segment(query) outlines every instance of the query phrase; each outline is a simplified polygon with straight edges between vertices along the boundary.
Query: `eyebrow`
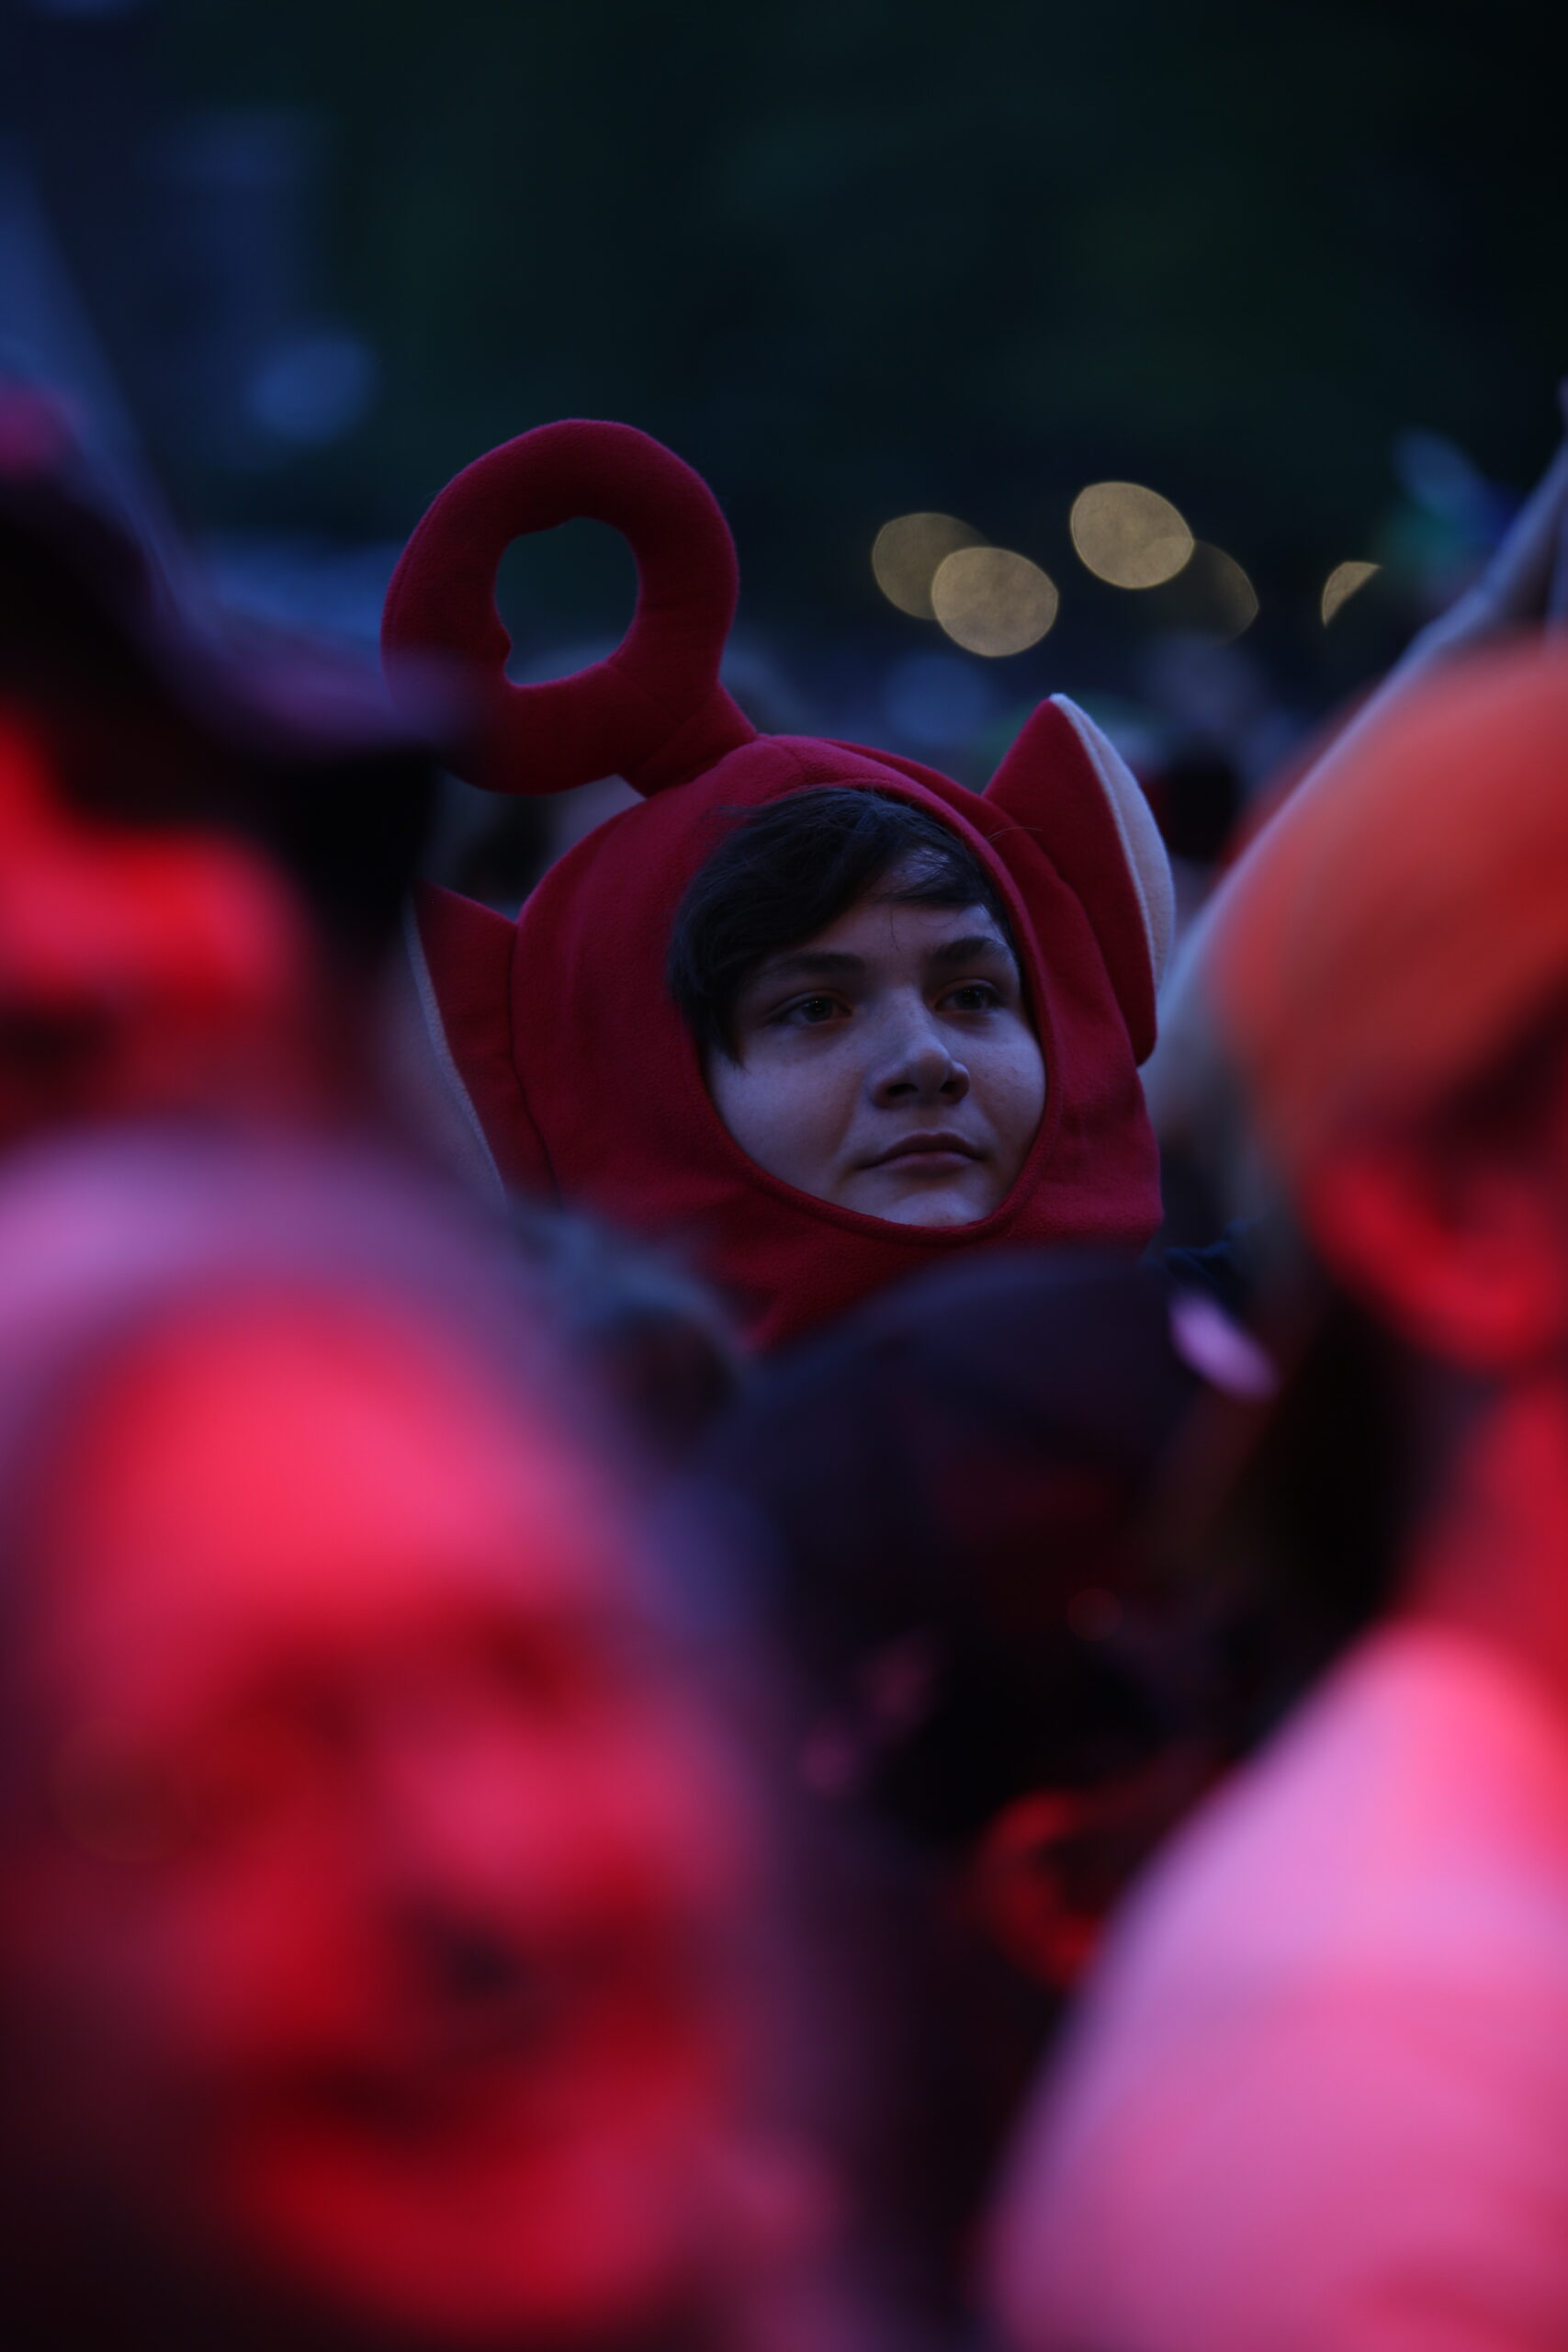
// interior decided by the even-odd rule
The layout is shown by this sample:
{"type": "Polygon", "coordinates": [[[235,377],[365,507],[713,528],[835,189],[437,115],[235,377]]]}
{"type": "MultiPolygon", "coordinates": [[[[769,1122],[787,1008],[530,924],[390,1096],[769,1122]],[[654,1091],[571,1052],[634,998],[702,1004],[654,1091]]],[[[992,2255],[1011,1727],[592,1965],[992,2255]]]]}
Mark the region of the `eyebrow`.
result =
{"type": "Polygon", "coordinates": [[[863,975],[866,968],[864,959],[847,952],[806,948],[769,959],[755,975],[756,982],[768,982],[795,977],[847,978],[863,975]]]}
{"type": "MultiPolygon", "coordinates": [[[[782,955],[762,965],[751,985],[770,985],[795,978],[849,978],[863,976],[867,968],[864,959],[848,952],[807,947],[782,955]]],[[[934,948],[926,958],[927,968],[941,971],[960,967],[984,956],[999,960],[1017,970],[1017,960],[1008,943],[995,933],[968,933],[934,948]]]]}
{"type": "Polygon", "coordinates": [[[963,965],[986,955],[1001,960],[1011,967],[1017,968],[1017,958],[1006,941],[994,933],[973,933],[944,943],[932,950],[927,958],[928,967],[942,969],[963,965]]]}

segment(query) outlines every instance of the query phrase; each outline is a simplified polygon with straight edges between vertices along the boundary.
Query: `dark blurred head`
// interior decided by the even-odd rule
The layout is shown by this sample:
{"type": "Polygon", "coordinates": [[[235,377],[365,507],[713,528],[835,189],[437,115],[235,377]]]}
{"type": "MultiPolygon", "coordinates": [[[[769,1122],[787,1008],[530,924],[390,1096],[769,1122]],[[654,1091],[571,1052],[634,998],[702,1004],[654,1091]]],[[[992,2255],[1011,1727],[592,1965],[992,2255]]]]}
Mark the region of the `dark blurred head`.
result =
{"type": "Polygon", "coordinates": [[[584,1216],[513,1203],[509,1222],[525,1261],[536,1272],[564,1340],[634,1439],[654,1460],[673,1464],[685,1459],[740,1389],[743,1365],[736,1332],[716,1295],[676,1263],[584,1216]]]}
{"type": "Polygon", "coordinates": [[[780,1610],[813,1695],[817,1721],[802,1765],[820,1792],[857,1799],[956,1873],[971,1869],[1005,1820],[1032,1823],[1059,1853],[1111,1792],[1131,1789],[1179,1742],[1183,1692],[1139,1642],[1138,1612],[1150,1597],[1146,1514],[1201,1384],[1172,1347],[1169,1285],[1158,1268],[1020,1253],[964,1265],[900,1286],[763,1380],[710,1449],[711,1476],[761,1521],[776,1551],[780,1610]]]}
{"type": "MultiPolygon", "coordinates": [[[[0,1784],[0,2035],[5,2046],[5,2276],[62,2235],[60,2271],[109,2309],[130,2276],[209,2297],[209,2312],[288,2313],[326,2340],[531,2346],[702,2339],[777,2213],[781,2179],[756,2120],[751,1946],[760,1896],[752,1792],[694,1679],[680,1617],[591,1444],[400,1276],[367,1281],[353,1243],[321,1229],[313,1271],[304,1243],[146,1284],[52,1374],[6,1467],[6,1735],[0,1784]]],[[[119,2340],[149,2317],[131,2299],[119,2340]]]]}
{"type": "Polygon", "coordinates": [[[352,1024],[352,1007],[390,940],[423,828],[431,776],[428,757],[394,733],[373,689],[351,669],[298,644],[223,642],[209,621],[182,613],[56,416],[33,398],[0,388],[0,1136],[71,1118],[288,1091],[352,1024]]]}
{"type": "Polygon", "coordinates": [[[708,1479],[773,1560],[778,1632],[804,1688],[798,1771],[827,1838],[844,1846],[844,1912],[862,1917],[882,2096],[863,2172],[928,2306],[964,2324],[957,2286],[1005,2132],[1113,1898],[1213,1770],[1203,1691],[1180,1641],[1153,1609],[1148,1521],[1201,1384],[1173,1344],[1172,1293],[1159,1268],[1020,1250],[970,1261],[895,1287],[759,1375],[701,1458],[708,1479]]]}

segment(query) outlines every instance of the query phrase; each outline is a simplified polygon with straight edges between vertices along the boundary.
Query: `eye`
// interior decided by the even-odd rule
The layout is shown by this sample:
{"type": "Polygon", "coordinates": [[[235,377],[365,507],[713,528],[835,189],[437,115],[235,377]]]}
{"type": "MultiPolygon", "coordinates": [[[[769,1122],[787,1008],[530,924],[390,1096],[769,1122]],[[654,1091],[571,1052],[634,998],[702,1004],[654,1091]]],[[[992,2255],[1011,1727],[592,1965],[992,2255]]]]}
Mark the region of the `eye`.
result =
{"type": "Polygon", "coordinates": [[[818,994],[793,1000],[770,1016],[771,1023],[779,1025],[820,1026],[835,1019],[844,1009],[839,1000],[829,996],[818,994]]]}
{"type": "Polygon", "coordinates": [[[53,1792],[56,1819],[70,1840],[105,1861],[150,1864],[200,1852],[218,1853],[317,1800],[332,1761],[325,1728],[307,1719],[263,1711],[210,1725],[175,1750],[69,1753],[55,1769],[53,1792]]]}
{"type": "Polygon", "coordinates": [[[942,1007],[962,1013],[984,1012],[1001,1008],[1005,1001],[1001,990],[990,981],[977,980],[962,984],[945,992],[941,1001],[942,1007]]]}

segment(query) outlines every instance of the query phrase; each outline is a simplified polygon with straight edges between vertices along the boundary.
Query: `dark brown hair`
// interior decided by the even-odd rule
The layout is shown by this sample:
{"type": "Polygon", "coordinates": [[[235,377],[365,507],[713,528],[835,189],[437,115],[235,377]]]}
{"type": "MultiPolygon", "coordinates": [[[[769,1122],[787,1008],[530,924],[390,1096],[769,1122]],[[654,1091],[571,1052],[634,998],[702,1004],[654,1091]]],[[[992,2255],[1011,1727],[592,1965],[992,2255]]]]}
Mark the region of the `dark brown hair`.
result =
{"type": "Polygon", "coordinates": [[[707,859],[687,888],[675,919],[666,968],[676,1004],[705,1052],[716,1047],[734,1057],[730,1028],[734,1007],[747,977],[762,962],[820,933],[897,870],[897,887],[885,892],[888,903],[987,909],[1016,956],[1017,950],[1000,891],[958,835],[935,817],[910,803],[869,789],[829,786],[792,794],[745,815],[707,859]]]}

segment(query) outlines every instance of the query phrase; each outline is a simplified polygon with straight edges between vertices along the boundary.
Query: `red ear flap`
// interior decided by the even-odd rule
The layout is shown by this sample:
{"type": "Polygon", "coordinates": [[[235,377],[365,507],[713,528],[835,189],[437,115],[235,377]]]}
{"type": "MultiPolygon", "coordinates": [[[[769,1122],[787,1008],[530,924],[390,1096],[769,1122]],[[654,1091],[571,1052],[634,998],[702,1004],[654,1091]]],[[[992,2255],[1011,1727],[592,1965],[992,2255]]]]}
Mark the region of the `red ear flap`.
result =
{"type": "Polygon", "coordinates": [[[1089,914],[1140,1064],[1152,1052],[1156,1038],[1156,997],[1170,944],[1174,920],[1174,894],[1168,861],[1151,810],[1132,772],[1099,728],[1066,697],[1058,695],[1041,703],[1026,723],[986,790],[987,804],[1004,810],[1032,832],[1089,914]]]}
{"type": "Polygon", "coordinates": [[[407,922],[409,968],[417,1001],[417,1016],[405,1024],[409,1046],[401,1076],[404,1090],[417,1101],[423,1125],[478,1190],[501,1193],[510,1189],[548,1198],[555,1189],[552,1167],[522,1089],[513,1055],[511,1024],[516,925],[493,910],[435,886],[420,884],[407,922]]]}
{"type": "Polygon", "coordinates": [[[464,741],[442,746],[448,765],[469,781],[501,791],[545,795],[617,773],[646,794],[687,779],[755,735],[717,679],[739,590],[730,531],[712,493],[695,472],[652,437],[625,424],[579,420],[540,426],[469,464],[436,498],[413,533],[393,576],[384,613],[381,650],[390,690],[419,723],[422,676],[445,664],[474,683],[480,699],[479,718],[464,741]],[[608,659],[567,678],[522,687],[504,677],[511,644],[493,601],[497,566],[513,539],[579,518],[604,521],[624,532],[637,560],[640,594],[624,641],[608,659]]]}

